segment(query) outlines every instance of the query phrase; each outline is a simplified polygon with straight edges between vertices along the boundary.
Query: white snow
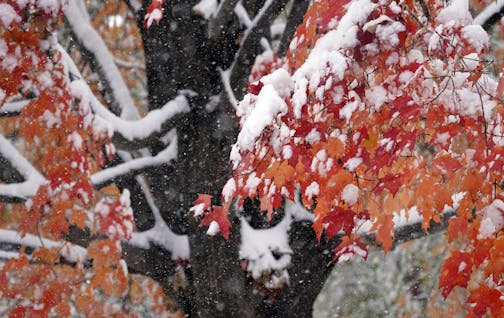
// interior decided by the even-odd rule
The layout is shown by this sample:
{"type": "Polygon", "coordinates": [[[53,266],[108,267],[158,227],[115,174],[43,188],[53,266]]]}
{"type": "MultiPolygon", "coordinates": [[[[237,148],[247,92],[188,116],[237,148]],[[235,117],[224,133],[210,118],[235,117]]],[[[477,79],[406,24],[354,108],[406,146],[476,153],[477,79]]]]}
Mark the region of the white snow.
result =
{"type": "Polygon", "coordinates": [[[50,248],[55,247],[59,248],[60,254],[66,259],[71,262],[75,262],[78,260],[84,261],[87,257],[87,252],[85,248],[68,242],[62,241],[54,241],[31,234],[27,234],[22,238],[19,233],[15,231],[10,230],[0,229],[0,242],[12,244],[18,244],[26,246],[35,248],[42,247],[50,248]]]}
{"type": "Polygon", "coordinates": [[[356,185],[352,184],[347,184],[343,189],[341,195],[341,199],[343,200],[350,206],[354,205],[358,201],[359,195],[359,189],[356,185]]]}
{"type": "Polygon", "coordinates": [[[224,202],[228,202],[232,197],[236,191],[236,183],[234,179],[232,178],[230,178],[226,183],[223,188],[222,193],[222,195],[224,202]]]}
{"type": "Polygon", "coordinates": [[[454,23],[457,25],[462,25],[471,23],[472,18],[468,10],[469,6],[468,4],[468,0],[452,0],[450,4],[439,12],[435,20],[440,24],[445,24],[454,23]]]}
{"type": "Polygon", "coordinates": [[[194,6],[193,6],[192,10],[197,14],[207,19],[213,15],[216,11],[218,6],[218,4],[217,0],[201,0],[201,1],[194,6]]]}
{"type": "Polygon", "coordinates": [[[17,198],[25,199],[36,194],[39,186],[47,182],[45,178],[28,162],[24,156],[17,151],[17,150],[7,139],[0,135],[0,155],[10,163],[25,179],[25,181],[20,183],[0,184],[0,196],[12,197],[17,198]]]}
{"type": "Polygon", "coordinates": [[[207,231],[206,234],[210,236],[214,236],[218,234],[220,232],[220,228],[219,224],[215,221],[212,221],[209,226],[207,231]]]}
{"type": "Polygon", "coordinates": [[[344,169],[345,167],[348,171],[353,172],[362,162],[363,161],[362,158],[358,157],[355,157],[348,159],[346,163],[344,165],[344,169]]]}
{"type": "Polygon", "coordinates": [[[318,183],[314,181],[306,188],[305,192],[305,196],[309,199],[311,199],[315,196],[318,196],[320,193],[320,188],[318,183]]]}
{"type": "Polygon", "coordinates": [[[504,203],[501,199],[496,199],[487,207],[483,211],[483,218],[481,222],[479,232],[477,238],[482,240],[491,236],[496,232],[500,231],[504,226],[504,203]]]}
{"type": "Polygon", "coordinates": [[[12,23],[13,22],[19,22],[21,21],[21,17],[19,16],[11,5],[4,3],[0,3],[0,21],[2,21],[2,23],[5,29],[8,29],[12,23]]]}
{"type": "Polygon", "coordinates": [[[264,85],[259,93],[255,102],[255,106],[248,117],[247,117],[237,138],[237,144],[244,150],[252,150],[256,140],[260,135],[266,126],[272,123],[278,114],[283,114],[287,112],[287,106],[284,100],[280,96],[272,84],[264,85]]]}
{"type": "Polygon", "coordinates": [[[479,25],[468,25],[464,26],[461,33],[463,38],[472,46],[476,49],[478,53],[489,46],[489,38],[487,32],[479,25]]]}

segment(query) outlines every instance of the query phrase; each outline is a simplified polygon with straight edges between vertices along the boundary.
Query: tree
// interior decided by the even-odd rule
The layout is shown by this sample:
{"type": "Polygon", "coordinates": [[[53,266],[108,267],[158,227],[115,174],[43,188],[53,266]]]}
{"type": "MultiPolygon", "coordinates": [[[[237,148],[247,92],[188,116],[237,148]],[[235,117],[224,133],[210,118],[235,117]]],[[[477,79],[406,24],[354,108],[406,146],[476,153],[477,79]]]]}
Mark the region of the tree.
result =
{"type": "Polygon", "coordinates": [[[1,4],[0,110],[3,117],[0,141],[2,218],[0,239],[6,249],[25,245],[20,254],[5,251],[2,257],[9,259],[0,271],[1,291],[10,315],[87,313],[143,315],[150,311],[176,314],[176,309],[164,307],[160,289],[149,279],[127,273],[138,272],[156,279],[167,292],[175,288],[178,302],[191,317],[309,317],[314,301],[333,265],[356,254],[367,257],[366,244],[380,244],[386,252],[396,243],[446,229],[453,248],[441,270],[440,287],[445,297],[456,285],[468,289],[469,315],[502,314],[503,170],[504,166],[502,80],[495,81],[482,54],[489,49],[488,35],[481,25],[492,22],[502,6],[490,4],[473,22],[466,1],[375,2],[368,0],[320,0],[309,6],[305,1],[145,1],[124,1],[139,26],[144,48],[149,113],[141,119],[112,55],[92,25],[83,1],[7,1],[1,4]],[[84,59],[101,80],[99,99],[52,31],[60,27],[60,15],[84,59]],[[274,54],[271,48],[274,31],[283,17],[286,23],[274,54]],[[20,282],[41,287],[22,289],[20,282]],[[240,117],[238,134],[234,112],[240,117]]]}

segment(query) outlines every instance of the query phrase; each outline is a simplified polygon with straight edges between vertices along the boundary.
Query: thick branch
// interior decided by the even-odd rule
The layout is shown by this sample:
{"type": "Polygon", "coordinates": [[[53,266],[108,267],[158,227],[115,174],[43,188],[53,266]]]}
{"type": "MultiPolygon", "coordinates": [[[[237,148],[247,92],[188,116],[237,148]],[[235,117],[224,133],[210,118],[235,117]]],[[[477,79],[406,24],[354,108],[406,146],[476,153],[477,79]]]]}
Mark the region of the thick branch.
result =
{"type": "MultiPolygon", "coordinates": [[[[435,234],[444,231],[448,226],[448,222],[450,218],[456,216],[457,213],[455,209],[451,209],[446,211],[440,215],[441,222],[430,221],[429,229],[427,231],[423,230],[422,225],[422,219],[409,223],[403,225],[395,228],[394,233],[394,239],[393,243],[395,247],[402,243],[417,239],[424,237],[428,235],[435,234]]],[[[370,233],[363,236],[363,240],[369,244],[375,245],[375,233],[370,233]]]]}

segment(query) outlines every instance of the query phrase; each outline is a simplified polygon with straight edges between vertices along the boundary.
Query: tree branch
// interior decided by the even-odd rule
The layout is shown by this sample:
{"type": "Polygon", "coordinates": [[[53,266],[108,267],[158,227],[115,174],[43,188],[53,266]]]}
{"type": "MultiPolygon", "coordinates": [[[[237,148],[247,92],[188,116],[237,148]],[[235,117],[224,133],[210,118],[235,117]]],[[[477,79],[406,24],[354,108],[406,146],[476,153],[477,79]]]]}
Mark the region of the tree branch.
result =
{"type": "Polygon", "coordinates": [[[473,23],[480,25],[487,31],[504,16],[504,0],[498,0],[491,3],[484,9],[473,19],[473,23]]]}
{"type": "Polygon", "coordinates": [[[170,143],[170,145],[153,157],[141,157],[100,171],[92,175],[90,179],[95,188],[100,188],[111,183],[117,178],[127,176],[133,176],[139,174],[146,169],[169,163],[169,162],[177,158],[177,139],[175,136],[170,143]]]}
{"type": "Polygon", "coordinates": [[[112,100],[110,104],[112,111],[117,114],[126,119],[136,119],[140,118],[139,114],[134,104],[129,91],[114,61],[114,58],[107,48],[103,40],[90,23],[81,0],[70,1],[64,12],[67,23],[82,53],[88,60],[93,68],[96,70],[103,82],[106,90],[112,100]]]}
{"type": "Polygon", "coordinates": [[[78,89],[83,96],[81,97],[88,100],[92,111],[112,125],[114,133],[112,138],[115,146],[120,149],[133,150],[147,147],[157,141],[162,136],[174,128],[179,121],[190,111],[189,105],[185,96],[181,95],[177,96],[174,100],[168,102],[162,108],[150,111],[144,118],[137,117],[137,120],[126,120],[118,117],[104,106],[96,97],[83,79],[75,64],[66,51],[58,44],[58,49],[62,55],[63,61],[67,66],[70,72],[74,77],[81,78],[72,82],[73,87],[78,89]]]}
{"type": "Polygon", "coordinates": [[[303,20],[305,14],[309,6],[310,2],[303,0],[293,0],[292,7],[289,13],[286,26],[282,36],[278,50],[278,56],[283,56],[286,54],[290,41],[291,41],[297,27],[303,20]]]}
{"type": "MultiPolygon", "coordinates": [[[[58,242],[31,234],[25,234],[22,238],[17,231],[0,229],[0,243],[3,243],[29,247],[34,248],[44,247],[49,248],[57,247],[60,251],[60,255],[70,262],[74,263],[78,261],[85,261],[87,258],[87,252],[85,248],[65,241],[58,241],[58,242]]],[[[17,252],[16,255],[10,254],[16,257],[20,255],[17,252]]]]}
{"type": "Polygon", "coordinates": [[[253,61],[256,55],[260,53],[260,46],[257,45],[262,37],[269,32],[269,27],[271,23],[278,15],[284,7],[287,2],[286,0],[275,1],[271,0],[267,0],[252,21],[252,26],[246,30],[244,36],[242,44],[237,53],[234,61],[230,68],[230,82],[235,95],[237,99],[241,99],[246,90],[248,78],[253,61]]]}
{"type": "Polygon", "coordinates": [[[32,196],[37,192],[39,186],[47,182],[45,178],[27,161],[7,139],[0,135],[0,158],[10,164],[6,166],[7,169],[9,165],[23,177],[24,181],[16,183],[0,184],[0,200],[3,201],[13,202],[23,201],[32,196]]]}
{"type": "Polygon", "coordinates": [[[21,111],[25,106],[29,104],[30,100],[20,100],[18,101],[8,102],[3,105],[0,109],[0,118],[3,117],[11,117],[19,115],[21,111]]]}

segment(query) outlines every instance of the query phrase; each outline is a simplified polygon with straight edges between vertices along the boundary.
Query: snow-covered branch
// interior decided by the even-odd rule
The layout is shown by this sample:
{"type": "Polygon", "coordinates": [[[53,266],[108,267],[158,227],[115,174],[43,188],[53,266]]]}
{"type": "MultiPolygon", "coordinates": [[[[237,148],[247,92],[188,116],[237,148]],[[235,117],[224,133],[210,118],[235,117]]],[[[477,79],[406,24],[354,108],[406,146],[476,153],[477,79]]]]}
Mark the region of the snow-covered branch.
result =
{"type": "Polygon", "coordinates": [[[151,157],[144,157],[133,159],[130,161],[102,170],[92,175],[91,180],[92,184],[97,188],[99,188],[114,181],[118,177],[129,175],[133,176],[140,173],[146,169],[169,163],[171,161],[175,159],[177,155],[177,139],[175,136],[166,148],[155,156],[151,157]]]}
{"type": "Polygon", "coordinates": [[[474,18],[473,23],[481,25],[486,31],[492,26],[499,21],[502,16],[504,16],[504,0],[496,0],[487,5],[488,6],[484,9],[474,18]]]}
{"type": "Polygon", "coordinates": [[[290,11],[287,20],[286,24],[280,43],[277,54],[280,56],[284,56],[287,51],[289,44],[292,39],[296,29],[298,25],[300,25],[307,10],[310,2],[303,0],[294,0],[290,11]]]}
{"type": "Polygon", "coordinates": [[[37,192],[39,186],[45,183],[46,179],[29,163],[7,139],[0,135],[0,156],[5,160],[24,178],[23,182],[16,183],[0,184],[0,198],[9,201],[24,200],[37,192]]]}
{"type": "MultiPolygon", "coordinates": [[[[265,287],[276,288],[290,279],[287,270],[290,266],[293,252],[289,242],[293,241],[290,236],[292,227],[294,222],[308,221],[313,223],[313,214],[309,212],[298,202],[287,201],[285,205],[285,216],[279,223],[269,229],[253,229],[245,219],[241,217],[241,233],[240,258],[247,261],[247,270],[254,279],[260,279],[265,274],[271,275],[265,287]]],[[[425,231],[422,227],[423,217],[419,215],[415,206],[407,212],[395,213],[393,220],[395,228],[394,233],[394,246],[404,242],[412,240],[443,231],[447,228],[449,219],[456,215],[457,203],[452,207],[446,207],[440,215],[440,223],[431,220],[429,230],[425,231]]],[[[370,246],[376,245],[375,238],[376,232],[370,230],[373,225],[373,221],[366,221],[358,227],[357,234],[370,246]]],[[[341,232],[328,242],[330,250],[340,244],[340,240],[345,234],[341,232]]],[[[457,198],[461,196],[454,196],[454,202],[457,198]]]]}
{"type": "MultiPolygon", "coordinates": [[[[60,255],[70,262],[84,261],[87,257],[87,252],[85,248],[65,241],[58,241],[58,242],[44,238],[31,234],[25,234],[22,238],[18,232],[10,230],[0,229],[0,244],[5,244],[22,245],[27,247],[36,248],[43,247],[48,248],[52,248],[54,247],[59,248],[60,255]]],[[[3,253],[9,253],[4,256],[10,256],[17,257],[19,253],[7,252],[3,253]]]]}
{"type": "Polygon", "coordinates": [[[172,260],[183,259],[188,261],[190,252],[189,243],[187,235],[177,235],[170,229],[162,218],[159,210],[155,203],[151,192],[149,191],[147,183],[143,176],[137,176],[136,179],[141,188],[145,198],[154,216],[155,222],[154,226],[150,229],[146,231],[133,233],[131,239],[126,243],[140,248],[147,249],[153,244],[157,245],[171,252],[171,256],[172,260]]]}
{"type": "Polygon", "coordinates": [[[95,67],[97,72],[104,82],[107,91],[113,100],[111,104],[111,109],[116,113],[120,114],[121,118],[132,120],[137,119],[140,117],[129,91],[115,63],[113,56],[107,48],[102,38],[91,25],[83,4],[81,0],[69,1],[64,13],[69,26],[73,33],[77,42],[88,59],[91,64],[95,67]]]}
{"type": "Polygon", "coordinates": [[[24,107],[31,101],[27,100],[20,100],[18,101],[8,102],[3,105],[0,109],[0,117],[6,117],[19,115],[19,114],[24,107]]]}
{"type": "Polygon", "coordinates": [[[62,55],[63,60],[70,72],[81,79],[72,82],[71,87],[73,94],[89,102],[90,107],[94,113],[109,123],[114,131],[113,137],[113,141],[116,147],[122,149],[137,149],[145,147],[161,137],[174,128],[177,123],[185,113],[190,111],[189,105],[185,96],[181,95],[177,96],[174,100],[167,102],[162,108],[154,110],[141,119],[139,115],[135,120],[128,120],[118,117],[104,106],[96,97],[83,79],[78,69],[73,61],[66,51],[58,44],[58,49],[62,55]]]}
{"type": "Polygon", "coordinates": [[[220,3],[216,11],[212,13],[209,17],[209,25],[208,23],[209,37],[211,39],[217,41],[223,36],[225,32],[234,31],[234,30],[225,29],[222,26],[230,25],[233,20],[237,18],[234,12],[235,7],[239,1],[237,0],[224,0],[220,2],[220,3]]]}
{"type": "Polygon", "coordinates": [[[241,99],[244,93],[248,79],[247,75],[250,71],[251,63],[256,55],[260,53],[258,44],[263,36],[269,33],[269,29],[272,22],[278,15],[287,3],[285,0],[278,1],[266,0],[263,6],[252,20],[243,37],[242,43],[229,70],[230,72],[230,83],[232,84],[232,88],[237,98],[241,99]]]}

